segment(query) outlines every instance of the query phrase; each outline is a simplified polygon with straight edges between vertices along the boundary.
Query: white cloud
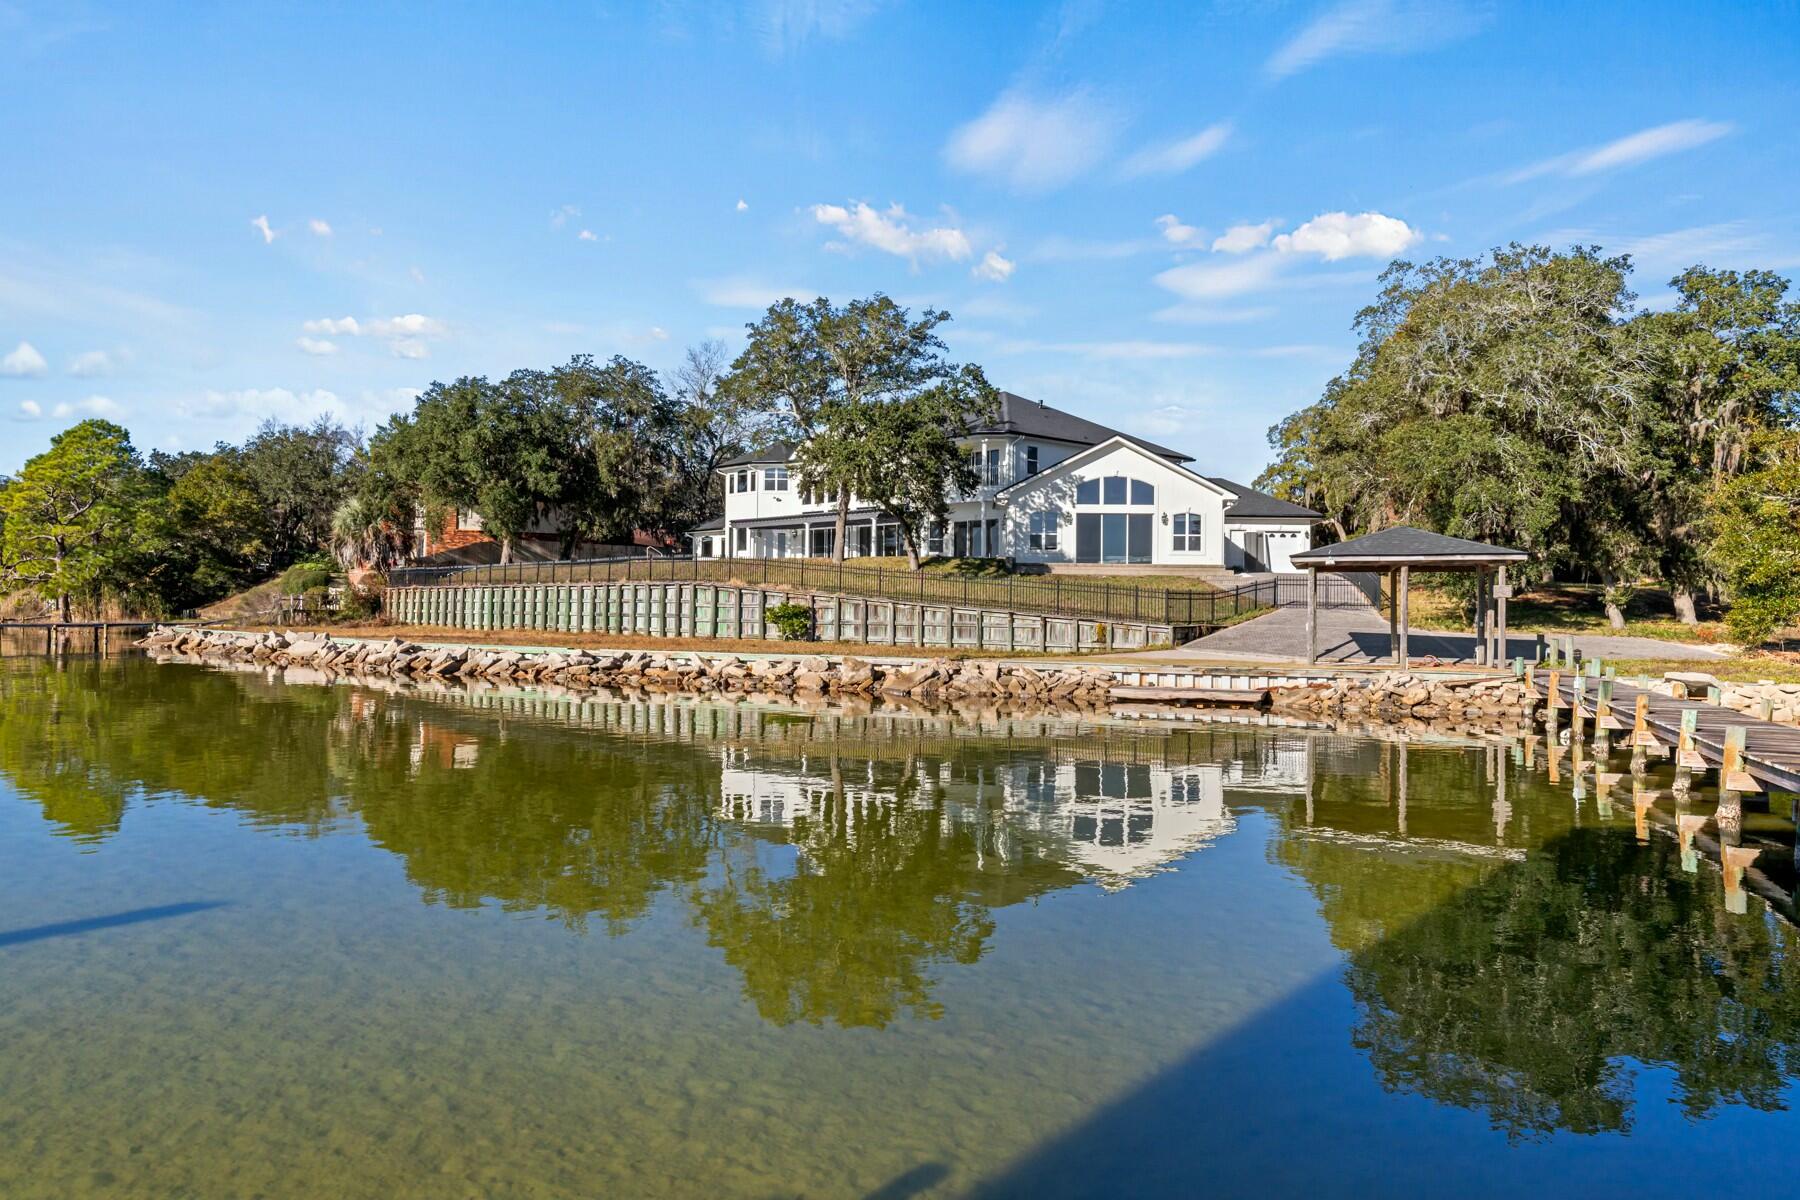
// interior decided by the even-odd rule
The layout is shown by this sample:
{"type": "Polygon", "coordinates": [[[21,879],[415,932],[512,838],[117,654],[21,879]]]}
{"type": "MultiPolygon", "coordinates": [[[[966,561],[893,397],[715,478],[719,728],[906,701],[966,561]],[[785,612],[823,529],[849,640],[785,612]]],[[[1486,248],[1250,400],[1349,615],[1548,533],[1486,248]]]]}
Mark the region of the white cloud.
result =
{"type": "Polygon", "coordinates": [[[415,284],[422,285],[426,284],[426,277],[424,273],[418,266],[415,265],[409,268],[409,276],[415,284]]]}
{"type": "Polygon", "coordinates": [[[249,222],[260,234],[266,244],[272,243],[278,235],[276,231],[272,229],[266,215],[261,215],[249,222]]]}
{"type": "Polygon", "coordinates": [[[954,131],[945,149],[946,159],[954,169],[999,180],[1023,191],[1044,191],[1066,184],[1098,163],[1109,151],[1120,125],[1116,113],[1079,89],[1056,98],[1038,99],[1013,90],[1002,94],[985,113],[954,131]]]}
{"type": "Polygon", "coordinates": [[[126,356],[123,352],[112,352],[101,350],[82,352],[71,361],[68,370],[69,374],[76,377],[95,377],[109,374],[119,366],[126,356]]]}
{"type": "MultiPolygon", "coordinates": [[[[416,313],[392,317],[359,320],[353,317],[312,319],[302,324],[304,334],[361,337],[371,337],[387,342],[391,353],[401,358],[418,359],[429,357],[428,339],[442,338],[448,334],[448,328],[441,320],[416,313]]],[[[331,343],[304,336],[296,341],[300,348],[310,354],[331,354],[338,348],[331,343]]]]}
{"type": "Polygon", "coordinates": [[[337,344],[328,340],[302,336],[296,340],[297,347],[307,354],[317,356],[327,356],[337,354],[339,349],[337,344]]]}
{"type": "Polygon", "coordinates": [[[581,210],[578,206],[571,204],[565,204],[551,212],[549,220],[552,229],[562,229],[571,218],[575,218],[581,216],[581,210]]]}
{"type": "Polygon", "coordinates": [[[577,236],[580,241],[593,242],[598,241],[598,237],[590,230],[585,228],[580,230],[577,236]]]}
{"type": "Polygon", "coordinates": [[[748,211],[749,206],[745,200],[740,197],[735,206],[735,211],[740,212],[748,211]]]}
{"type": "Polygon", "coordinates": [[[1284,253],[1314,253],[1330,262],[1351,257],[1391,257],[1421,239],[1423,235],[1400,219],[1373,212],[1366,212],[1353,215],[1342,211],[1320,214],[1288,234],[1273,238],[1273,248],[1284,253]]]}
{"type": "Polygon", "coordinates": [[[1268,244],[1278,223],[1274,219],[1256,224],[1244,223],[1233,225],[1211,243],[1211,249],[1215,252],[1231,254],[1243,254],[1268,244]]]}
{"type": "Polygon", "coordinates": [[[1166,241],[1176,246],[1189,246],[1197,242],[1202,236],[1202,232],[1199,228],[1185,224],[1174,214],[1165,214],[1156,218],[1154,223],[1166,241]]]}
{"type": "Polygon", "coordinates": [[[828,40],[843,39],[880,7],[881,0],[761,0],[758,21],[765,49],[772,55],[784,55],[797,50],[815,37],[828,40]]]}
{"type": "Polygon", "coordinates": [[[245,418],[256,420],[272,417],[284,421],[302,420],[321,415],[348,416],[336,393],[324,389],[296,392],[286,388],[251,388],[226,391],[208,390],[196,398],[177,401],[175,408],[184,417],[204,419],[228,419],[245,418]]]}
{"type": "Polygon", "coordinates": [[[303,329],[306,333],[356,336],[364,332],[355,318],[349,316],[339,319],[330,318],[309,320],[303,323],[303,329]]]}
{"type": "Polygon", "coordinates": [[[1159,146],[1145,148],[1130,156],[1121,167],[1121,174],[1128,178],[1150,175],[1168,175],[1183,172],[1216,153],[1227,141],[1232,131],[1231,122],[1218,122],[1186,138],[1159,146]]]}
{"type": "Polygon", "coordinates": [[[28,342],[22,340],[13,351],[0,358],[0,376],[21,378],[43,376],[48,368],[47,360],[28,342]]]}
{"type": "Polygon", "coordinates": [[[319,218],[311,218],[308,223],[309,229],[314,235],[322,237],[330,237],[333,233],[332,228],[327,221],[319,218]]]}
{"type": "Polygon", "coordinates": [[[819,294],[814,288],[788,288],[772,285],[744,276],[734,276],[725,278],[698,281],[695,285],[705,303],[717,307],[737,309],[765,309],[785,298],[804,300],[819,294]]]}
{"type": "Polygon", "coordinates": [[[1472,33],[1488,20],[1485,8],[1449,0],[1344,0],[1319,14],[1267,60],[1263,69],[1270,78],[1283,79],[1334,56],[1364,53],[1405,53],[1433,48],[1472,33]]]}
{"type": "Polygon", "coordinates": [[[1229,307],[1200,304],[1176,304],[1158,311],[1154,315],[1154,319],[1164,322],[1180,324],[1235,324],[1255,322],[1275,315],[1277,310],[1271,306],[1229,307]]]}
{"type": "Polygon", "coordinates": [[[63,419],[78,416],[87,416],[103,418],[118,418],[124,415],[123,407],[108,397],[96,395],[75,402],[62,402],[55,405],[51,412],[52,418],[63,419]]]}
{"type": "Polygon", "coordinates": [[[882,213],[866,203],[858,202],[851,208],[828,204],[813,205],[810,210],[817,222],[833,227],[847,242],[865,245],[914,262],[944,259],[961,262],[971,256],[972,248],[966,235],[959,229],[950,226],[915,229],[911,218],[897,202],[882,213]]]}
{"type": "Polygon", "coordinates": [[[30,400],[20,402],[19,411],[23,417],[33,419],[40,418],[43,414],[42,408],[36,401],[30,400]]]}
{"type": "Polygon", "coordinates": [[[971,276],[991,282],[1003,282],[1010,278],[1017,265],[994,250],[989,250],[971,270],[971,276]]]}
{"type": "Polygon", "coordinates": [[[1272,252],[1224,262],[1197,262],[1175,267],[1161,272],[1154,277],[1156,284],[1189,300],[1218,300],[1263,289],[1273,281],[1279,269],[1280,258],[1272,252]]]}
{"type": "Polygon", "coordinates": [[[1586,176],[1633,165],[1703,145],[1727,135],[1735,128],[1729,123],[1687,119],[1646,129],[1599,146],[1546,159],[1511,172],[1503,177],[1504,183],[1516,183],[1552,174],[1573,177],[1586,176]]]}
{"type": "Polygon", "coordinates": [[[1148,361],[1182,359],[1213,355],[1218,352],[1217,347],[1201,343],[1139,340],[1047,342],[1031,340],[1014,340],[997,343],[996,349],[999,353],[1012,354],[1056,353],[1101,361],[1148,361]]]}

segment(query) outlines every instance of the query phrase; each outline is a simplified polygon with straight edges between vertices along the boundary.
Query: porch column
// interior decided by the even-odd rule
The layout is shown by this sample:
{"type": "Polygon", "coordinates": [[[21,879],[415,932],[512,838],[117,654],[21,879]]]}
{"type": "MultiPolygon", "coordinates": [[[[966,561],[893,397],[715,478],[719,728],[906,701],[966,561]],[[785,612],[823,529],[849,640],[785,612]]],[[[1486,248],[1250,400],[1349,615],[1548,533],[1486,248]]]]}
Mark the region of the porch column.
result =
{"type": "Polygon", "coordinates": [[[1403,566],[1399,570],[1398,609],[1399,647],[1397,666],[1404,671],[1408,666],[1408,594],[1410,586],[1410,566],[1403,566]]]}
{"type": "Polygon", "coordinates": [[[1317,663],[1317,602],[1318,598],[1317,575],[1317,566],[1308,566],[1308,590],[1306,627],[1307,635],[1307,664],[1311,666],[1317,663]]]}

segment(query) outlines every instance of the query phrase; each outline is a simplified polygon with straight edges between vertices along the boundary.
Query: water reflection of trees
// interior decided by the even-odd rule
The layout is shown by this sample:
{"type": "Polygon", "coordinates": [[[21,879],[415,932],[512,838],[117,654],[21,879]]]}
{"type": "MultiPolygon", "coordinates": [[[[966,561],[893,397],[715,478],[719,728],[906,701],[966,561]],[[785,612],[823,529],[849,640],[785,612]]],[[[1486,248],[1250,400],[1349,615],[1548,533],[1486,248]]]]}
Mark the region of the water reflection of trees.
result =
{"type": "Polygon", "coordinates": [[[1493,1125],[1515,1138],[1629,1130],[1643,1069],[1668,1068],[1683,1112],[1697,1120],[1730,1103],[1777,1110],[1800,1068],[1800,933],[1774,914],[1731,915],[1715,875],[1683,873],[1675,840],[1659,835],[1640,845],[1626,812],[1611,822],[1578,817],[1566,794],[1527,774],[1512,772],[1510,801],[1520,819],[1498,834],[1492,808],[1503,761],[1472,756],[1415,751],[1408,757],[1417,853],[1404,853],[1391,769],[1314,776],[1310,833],[1298,801],[1283,807],[1290,832],[1272,851],[1312,885],[1336,940],[1351,956],[1345,979],[1360,1011],[1352,1036],[1387,1087],[1486,1113],[1493,1125]],[[1510,853],[1481,853],[1497,839],[1516,848],[1510,853]]]}

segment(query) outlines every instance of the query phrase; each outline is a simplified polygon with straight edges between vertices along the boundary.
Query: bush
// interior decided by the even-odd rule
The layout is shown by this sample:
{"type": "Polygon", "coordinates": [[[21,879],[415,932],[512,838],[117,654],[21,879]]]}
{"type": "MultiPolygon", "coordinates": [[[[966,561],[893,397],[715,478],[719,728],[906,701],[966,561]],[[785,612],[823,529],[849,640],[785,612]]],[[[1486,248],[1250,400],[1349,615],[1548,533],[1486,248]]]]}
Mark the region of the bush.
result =
{"type": "Polygon", "coordinates": [[[791,602],[769,607],[766,613],[766,619],[775,625],[783,640],[809,640],[813,632],[813,612],[809,606],[791,602]]]}
{"type": "Polygon", "coordinates": [[[278,586],[281,594],[291,596],[305,595],[314,590],[329,587],[332,579],[332,571],[329,565],[316,562],[301,562],[291,566],[278,578],[278,586]]]}

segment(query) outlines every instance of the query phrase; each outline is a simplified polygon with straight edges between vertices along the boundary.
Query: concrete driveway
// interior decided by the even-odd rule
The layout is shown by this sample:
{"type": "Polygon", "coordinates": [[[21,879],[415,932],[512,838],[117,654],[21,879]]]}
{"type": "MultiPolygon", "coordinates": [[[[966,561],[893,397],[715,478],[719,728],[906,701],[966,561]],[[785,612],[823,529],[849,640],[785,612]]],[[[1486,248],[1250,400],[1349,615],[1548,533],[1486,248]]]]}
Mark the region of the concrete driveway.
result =
{"type": "MultiPolygon", "coordinates": [[[[1215,661],[1282,662],[1304,661],[1306,653],[1306,607],[1294,605],[1195,640],[1175,650],[1159,652],[1159,657],[1215,661]]],[[[1387,616],[1369,605],[1320,608],[1318,646],[1320,663],[1363,665],[1391,662],[1387,616]]],[[[1585,657],[1678,659],[1700,661],[1724,658],[1726,653],[1712,648],[1644,638],[1577,635],[1573,643],[1585,657]]],[[[1476,643],[1474,634],[1455,634],[1414,629],[1409,631],[1409,654],[1415,664],[1431,656],[1445,664],[1472,664],[1476,643]]],[[[1535,662],[1539,654],[1539,635],[1509,633],[1506,658],[1521,657],[1535,662]]]]}

